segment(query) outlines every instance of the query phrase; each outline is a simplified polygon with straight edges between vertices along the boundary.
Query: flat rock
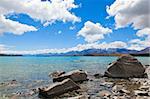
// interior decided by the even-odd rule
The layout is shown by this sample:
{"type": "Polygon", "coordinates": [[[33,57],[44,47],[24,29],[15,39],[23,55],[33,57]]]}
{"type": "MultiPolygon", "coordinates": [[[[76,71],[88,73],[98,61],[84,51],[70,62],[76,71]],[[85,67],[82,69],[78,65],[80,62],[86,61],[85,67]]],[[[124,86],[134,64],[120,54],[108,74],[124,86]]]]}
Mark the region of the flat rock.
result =
{"type": "Polygon", "coordinates": [[[145,74],[145,68],[137,59],[130,55],[124,55],[120,57],[117,59],[118,60],[110,64],[108,68],[105,72],[104,76],[108,77],[117,78],[142,78],[147,77],[147,74],[145,74]]]}
{"type": "Polygon", "coordinates": [[[66,79],[61,82],[53,83],[55,84],[51,85],[47,88],[40,89],[39,87],[39,96],[42,97],[48,98],[52,98],[65,93],[69,91],[71,91],[76,90],[81,88],[75,83],[75,82],[68,78],[69,79],[66,79]]]}
{"type": "Polygon", "coordinates": [[[73,70],[75,71],[71,71],[67,73],[61,75],[57,77],[55,77],[53,78],[53,82],[59,82],[65,79],[69,78],[76,82],[81,82],[87,80],[87,73],[85,71],[81,70],[73,70]]]}

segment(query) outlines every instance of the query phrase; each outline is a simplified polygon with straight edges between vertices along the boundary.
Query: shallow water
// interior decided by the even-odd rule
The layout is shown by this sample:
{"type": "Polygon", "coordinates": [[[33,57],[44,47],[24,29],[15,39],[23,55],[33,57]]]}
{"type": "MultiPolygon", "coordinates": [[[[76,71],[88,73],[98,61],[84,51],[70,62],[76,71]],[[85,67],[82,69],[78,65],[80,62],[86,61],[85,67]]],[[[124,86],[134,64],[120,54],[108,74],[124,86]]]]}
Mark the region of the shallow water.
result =
{"type": "MultiPolygon", "coordinates": [[[[65,56],[67,57],[62,56],[56,57],[26,57],[19,56],[15,57],[0,57],[0,82],[6,82],[14,79],[18,81],[18,82],[22,84],[21,86],[12,88],[0,88],[1,94],[7,93],[5,94],[7,94],[15,92],[19,90],[27,90],[30,84],[36,81],[44,81],[40,83],[36,83],[35,85],[31,85],[30,88],[34,88],[32,87],[43,85],[48,83],[52,81],[51,80],[48,76],[48,74],[54,71],[59,70],[68,71],[76,69],[82,69],[94,74],[95,73],[104,73],[109,63],[116,60],[117,58],[118,57],[106,56],[95,56],[97,57],[91,56],[65,56]]],[[[139,61],[141,61],[143,65],[145,65],[150,64],[150,57],[137,57],[139,61]]]]}

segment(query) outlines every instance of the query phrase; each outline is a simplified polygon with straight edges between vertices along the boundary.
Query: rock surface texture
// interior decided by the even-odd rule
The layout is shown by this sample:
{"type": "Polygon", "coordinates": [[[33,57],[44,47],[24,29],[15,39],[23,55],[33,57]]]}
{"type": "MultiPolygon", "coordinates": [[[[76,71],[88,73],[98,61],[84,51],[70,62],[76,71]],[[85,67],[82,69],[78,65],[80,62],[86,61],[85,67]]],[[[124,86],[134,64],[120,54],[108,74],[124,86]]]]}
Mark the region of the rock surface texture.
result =
{"type": "Polygon", "coordinates": [[[55,83],[47,88],[40,89],[39,87],[39,96],[47,98],[52,98],[58,96],[56,95],[60,95],[69,91],[71,91],[76,90],[81,88],[75,83],[75,82],[68,78],[69,79],[66,79],[61,82],[59,82],[55,83]]]}
{"type": "Polygon", "coordinates": [[[137,60],[137,59],[130,55],[124,55],[120,57],[118,58],[120,59],[116,59],[118,60],[110,64],[107,70],[107,72],[106,70],[104,76],[108,77],[117,78],[142,78],[146,77],[145,71],[145,67],[141,64],[142,63],[137,60]]]}
{"type": "Polygon", "coordinates": [[[81,70],[73,70],[75,71],[71,71],[69,72],[56,77],[53,77],[53,82],[59,82],[67,78],[69,78],[73,80],[75,82],[81,82],[87,80],[87,73],[85,71],[81,70]]]}

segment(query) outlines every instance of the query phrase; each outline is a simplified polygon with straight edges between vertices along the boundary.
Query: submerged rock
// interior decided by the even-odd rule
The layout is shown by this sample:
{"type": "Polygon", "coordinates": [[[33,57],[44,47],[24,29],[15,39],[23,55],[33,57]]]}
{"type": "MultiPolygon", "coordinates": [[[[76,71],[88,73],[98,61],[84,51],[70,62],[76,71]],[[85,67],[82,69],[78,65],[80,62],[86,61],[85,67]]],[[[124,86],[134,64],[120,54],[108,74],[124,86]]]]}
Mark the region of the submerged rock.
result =
{"type": "Polygon", "coordinates": [[[117,78],[141,78],[146,77],[144,76],[148,74],[145,74],[145,69],[144,67],[137,59],[130,55],[124,55],[122,56],[116,61],[110,64],[107,70],[107,72],[106,70],[104,76],[108,77],[117,78]]]}
{"type": "Polygon", "coordinates": [[[39,96],[45,97],[48,98],[52,98],[58,96],[56,95],[60,95],[69,91],[71,91],[76,90],[81,88],[75,83],[75,82],[68,78],[69,79],[66,79],[61,82],[59,82],[55,83],[47,88],[40,89],[39,87],[39,96]]]}
{"type": "Polygon", "coordinates": [[[53,78],[53,82],[59,82],[65,79],[69,78],[76,82],[81,82],[87,80],[87,73],[85,71],[79,70],[73,70],[75,71],[71,71],[65,74],[59,75],[61,76],[55,77],[53,78]]]}

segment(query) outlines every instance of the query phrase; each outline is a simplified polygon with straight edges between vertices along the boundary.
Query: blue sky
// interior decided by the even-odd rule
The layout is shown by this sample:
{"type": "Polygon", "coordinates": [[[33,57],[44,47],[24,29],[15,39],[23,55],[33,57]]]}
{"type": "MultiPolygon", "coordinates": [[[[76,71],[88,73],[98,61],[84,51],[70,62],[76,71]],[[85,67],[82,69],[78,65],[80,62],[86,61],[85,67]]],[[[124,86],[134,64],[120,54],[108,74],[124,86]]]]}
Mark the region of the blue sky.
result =
{"type": "MultiPolygon", "coordinates": [[[[25,8],[27,11],[23,10],[19,10],[13,7],[8,7],[7,13],[3,13],[2,9],[0,7],[0,16],[4,16],[3,20],[11,20],[18,23],[16,24],[22,24],[18,27],[15,27],[15,25],[8,27],[9,25],[5,26],[4,21],[0,24],[0,42],[1,46],[0,51],[4,52],[15,51],[26,51],[50,49],[60,49],[64,48],[68,49],[73,48],[77,49],[76,46],[80,45],[87,46],[88,49],[88,44],[92,44],[92,48],[95,43],[97,47],[99,43],[99,48],[108,48],[111,46],[140,50],[146,47],[150,46],[148,43],[149,39],[150,29],[146,22],[140,25],[136,24],[139,20],[143,20],[137,17],[140,16],[145,15],[145,18],[147,18],[147,14],[143,13],[138,15],[137,14],[133,15],[136,20],[126,20],[131,17],[129,13],[131,13],[124,8],[123,10],[120,7],[129,6],[131,4],[124,1],[122,6],[119,2],[123,2],[121,0],[116,1],[114,0],[70,0],[71,3],[67,0],[71,4],[78,6],[76,7],[72,7],[68,10],[65,6],[64,9],[74,16],[61,15],[58,10],[62,8],[53,8],[57,16],[58,13],[58,19],[60,20],[55,19],[51,20],[51,17],[48,18],[44,16],[50,15],[45,12],[34,13],[34,10],[45,10],[38,8],[34,8],[33,12],[28,10],[28,8],[25,8]],[[125,19],[114,18],[121,14],[125,19]],[[89,30],[83,27],[88,27],[93,25],[93,29],[89,30]],[[50,23],[46,26],[43,25],[48,21],[50,23]],[[22,25],[27,25],[27,31],[22,25]],[[22,28],[19,30],[13,29],[15,28],[22,28]],[[106,6],[109,6],[108,12],[106,6]],[[106,31],[105,33],[103,32],[104,28],[106,31]],[[117,4],[118,3],[120,4],[119,8],[117,4]],[[106,17],[111,16],[110,19],[106,17]],[[21,34],[17,35],[19,31],[21,34]],[[124,17],[125,14],[128,17],[124,17]],[[109,44],[109,47],[105,46],[109,44]],[[118,7],[118,9],[114,9],[118,7]],[[116,42],[115,44],[112,42],[116,42]]],[[[2,0],[0,4],[4,9],[10,0],[2,0]]],[[[137,0],[134,4],[141,4],[141,0],[137,0]]],[[[20,2],[17,4],[26,4],[18,0],[13,1],[16,2],[20,2]]],[[[41,1],[37,0],[39,4],[39,6],[43,6],[41,1]]],[[[51,7],[51,1],[46,5],[51,7]]],[[[24,9],[21,5],[17,8],[24,9]]],[[[148,0],[144,0],[143,2],[148,2],[148,0]]],[[[51,11],[50,9],[45,11],[51,11]]],[[[35,0],[30,1],[36,2],[35,0]]],[[[137,6],[135,5],[135,10],[137,6]]],[[[86,49],[84,46],[83,49],[86,49]]],[[[56,0],[52,0],[52,2],[54,1],[56,0]]],[[[141,11],[137,9],[137,11],[141,11]]]]}

